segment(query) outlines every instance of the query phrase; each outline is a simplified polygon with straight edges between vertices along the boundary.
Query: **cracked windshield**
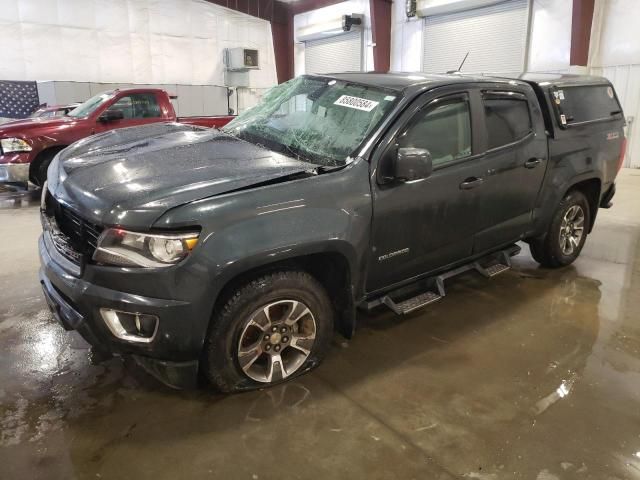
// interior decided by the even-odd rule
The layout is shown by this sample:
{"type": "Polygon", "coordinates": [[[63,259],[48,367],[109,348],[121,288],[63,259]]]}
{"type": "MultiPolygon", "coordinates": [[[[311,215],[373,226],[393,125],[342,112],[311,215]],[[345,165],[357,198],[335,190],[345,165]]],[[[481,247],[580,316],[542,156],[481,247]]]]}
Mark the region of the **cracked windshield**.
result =
{"type": "Polygon", "coordinates": [[[286,155],[305,160],[315,164],[329,167],[344,165],[350,156],[390,110],[396,98],[389,91],[325,78],[302,76],[273,88],[266,94],[261,103],[240,115],[223,129],[227,133],[286,155]]]}

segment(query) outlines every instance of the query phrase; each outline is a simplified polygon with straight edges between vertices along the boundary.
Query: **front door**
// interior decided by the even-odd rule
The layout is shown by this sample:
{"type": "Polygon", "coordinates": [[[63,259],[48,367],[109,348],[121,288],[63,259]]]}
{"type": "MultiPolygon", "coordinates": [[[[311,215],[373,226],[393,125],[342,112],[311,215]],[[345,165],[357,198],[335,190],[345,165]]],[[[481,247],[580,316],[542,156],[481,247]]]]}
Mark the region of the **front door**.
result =
{"type": "Polygon", "coordinates": [[[367,291],[372,292],[465,258],[472,254],[474,234],[477,230],[478,201],[475,187],[482,168],[477,162],[475,147],[478,140],[475,136],[476,127],[468,92],[451,90],[441,94],[427,93],[402,114],[396,123],[397,127],[385,137],[372,159],[375,174],[371,178],[374,198],[371,253],[368,266],[367,291]],[[401,183],[389,177],[399,147],[423,148],[430,151],[433,161],[434,171],[427,179],[401,183]]]}

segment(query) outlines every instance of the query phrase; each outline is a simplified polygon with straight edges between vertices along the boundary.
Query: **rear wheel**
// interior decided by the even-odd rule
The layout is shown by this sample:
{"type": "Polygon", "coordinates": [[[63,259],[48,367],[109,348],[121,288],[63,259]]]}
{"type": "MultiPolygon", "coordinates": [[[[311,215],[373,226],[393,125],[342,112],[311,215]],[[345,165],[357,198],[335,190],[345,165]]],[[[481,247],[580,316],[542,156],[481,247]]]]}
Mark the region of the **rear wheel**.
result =
{"type": "Polygon", "coordinates": [[[556,268],[568,265],[574,262],[581,252],[587,237],[587,230],[590,223],[591,214],[587,198],[579,191],[575,190],[569,192],[561,201],[553,217],[545,238],[532,240],[529,243],[532,257],[543,266],[550,268],[556,268]]]}
{"type": "Polygon", "coordinates": [[[222,309],[214,314],[205,347],[202,366],[207,379],[219,390],[229,392],[254,389],[276,384],[302,374],[320,363],[326,354],[333,329],[333,310],[325,289],[308,273],[296,271],[283,271],[262,276],[240,288],[230,297],[222,309]]]}

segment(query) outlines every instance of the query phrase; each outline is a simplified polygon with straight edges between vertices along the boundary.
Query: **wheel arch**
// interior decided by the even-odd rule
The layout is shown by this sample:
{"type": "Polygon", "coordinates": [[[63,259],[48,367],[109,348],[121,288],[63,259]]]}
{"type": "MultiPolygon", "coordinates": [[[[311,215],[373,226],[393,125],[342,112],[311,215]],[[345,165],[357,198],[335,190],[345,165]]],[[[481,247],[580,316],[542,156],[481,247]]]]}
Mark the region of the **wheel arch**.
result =
{"type": "Polygon", "coordinates": [[[315,249],[295,254],[276,260],[270,258],[248,259],[220,276],[221,280],[216,292],[213,309],[214,312],[223,306],[236,290],[253,279],[272,272],[283,270],[299,270],[310,274],[325,288],[332,301],[336,317],[335,328],[347,338],[352,338],[355,329],[354,272],[353,259],[343,251],[336,249],[315,249]]]}
{"type": "Polygon", "coordinates": [[[29,179],[32,183],[37,184],[35,176],[37,169],[42,162],[48,159],[53,159],[56,154],[68,146],[69,145],[50,145],[44,149],[39,152],[30,164],[29,171],[29,179]]]}
{"type": "Polygon", "coordinates": [[[602,186],[602,182],[600,178],[596,177],[585,179],[575,182],[568,188],[566,190],[562,198],[572,191],[578,191],[585,195],[589,204],[590,216],[589,220],[588,233],[592,231],[594,226],[600,201],[602,186]]]}

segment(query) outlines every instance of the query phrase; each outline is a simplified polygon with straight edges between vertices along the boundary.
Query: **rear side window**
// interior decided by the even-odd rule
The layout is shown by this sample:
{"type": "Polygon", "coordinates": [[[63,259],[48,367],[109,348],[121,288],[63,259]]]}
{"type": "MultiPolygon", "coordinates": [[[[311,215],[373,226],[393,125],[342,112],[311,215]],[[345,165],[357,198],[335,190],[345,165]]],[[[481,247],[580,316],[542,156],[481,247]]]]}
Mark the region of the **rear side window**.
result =
{"type": "Polygon", "coordinates": [[[487,129],[488,139],[488,148],[491,149],[512,143],[523,138],[531,132],[531,122],[528,103],[525,98],[509,98],[487,94],[483,98],[487,129]]]}
{"type": "Polygon", "coordinates": [[[556,105],[559,117],[559,123],[564,126],[586,122],[606,120],[610,119],[622,113],[622,110],[616,98],[612,87],[608,85],[593,85],[587,86],[566,87],[552,91],[554,101],[556,105]]]}

